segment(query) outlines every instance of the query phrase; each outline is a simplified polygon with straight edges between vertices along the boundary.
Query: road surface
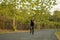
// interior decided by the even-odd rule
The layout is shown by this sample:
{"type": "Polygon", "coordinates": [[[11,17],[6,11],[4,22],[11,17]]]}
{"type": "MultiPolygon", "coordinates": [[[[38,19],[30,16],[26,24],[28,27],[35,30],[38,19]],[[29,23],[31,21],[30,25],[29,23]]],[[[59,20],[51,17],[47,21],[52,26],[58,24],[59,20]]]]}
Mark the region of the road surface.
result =
{"type": "Polygon", "coordinates": [[[40,31],[36,31],[35,30],[34,35],[33,35],[28,32],[18,32],[5,34],[0,34],[0,40],[57,40],[57,38],[54,33],[55,33],[55,30],[38,30],[40,31]]]}

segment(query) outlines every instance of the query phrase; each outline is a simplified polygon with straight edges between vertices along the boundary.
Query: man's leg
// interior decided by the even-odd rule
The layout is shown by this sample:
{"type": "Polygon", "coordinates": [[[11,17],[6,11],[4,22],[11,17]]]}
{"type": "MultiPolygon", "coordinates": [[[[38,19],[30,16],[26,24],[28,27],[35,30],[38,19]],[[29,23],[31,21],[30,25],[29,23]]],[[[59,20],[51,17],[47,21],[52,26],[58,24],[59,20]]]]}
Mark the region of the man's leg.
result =
{"type": "Polygon", "coordinates": [[[32,34],[34,34],[34,28],[32,28],[32,34]]]}
{"type": "Polygon", "coordinates": [[[32,27],[30,27],[30,35],[32,32],[32,27]]]}
{"type": "Polygon", "coordinates": [[[30,28],[30,35],[31,33],[31,26],[30,28]]]}

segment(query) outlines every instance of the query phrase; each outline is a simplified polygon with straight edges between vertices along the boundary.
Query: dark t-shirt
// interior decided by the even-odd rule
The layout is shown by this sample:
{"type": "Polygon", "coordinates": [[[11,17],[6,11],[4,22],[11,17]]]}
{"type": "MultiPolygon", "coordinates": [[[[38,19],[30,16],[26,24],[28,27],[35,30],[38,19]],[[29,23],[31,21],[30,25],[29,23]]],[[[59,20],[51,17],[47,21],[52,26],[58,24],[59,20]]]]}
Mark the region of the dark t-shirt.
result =
{"type": "Polygon", "coordinates": [[[30,25],[30,26],[34,26],[34,23],[32,19],[30,25]]]}

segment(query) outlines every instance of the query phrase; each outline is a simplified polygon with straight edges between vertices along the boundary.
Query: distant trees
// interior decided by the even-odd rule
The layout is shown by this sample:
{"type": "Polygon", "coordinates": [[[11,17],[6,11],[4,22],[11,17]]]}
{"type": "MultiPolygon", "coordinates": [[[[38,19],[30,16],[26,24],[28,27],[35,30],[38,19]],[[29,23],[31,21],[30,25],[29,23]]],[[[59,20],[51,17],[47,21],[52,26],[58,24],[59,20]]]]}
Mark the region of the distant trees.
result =
{"type": "MultiPolygon", "coordinates": [[[[0,14],[1,14],[8,19],[13,19],[13,29],[15,30],[16,29],[15,26],[15,19],[17,12],[15,6],[16,8],[16,4],[14,4],[15,0],[14,1],[10,0],[12,1],[4,0],[3,1],[0,5],[1,10],[0,11],[1,13],[0,14]]],[[[5,19],[4,17],[3,21],[5,19]]]]}
{"type": "Polygon", "coordinates": [[[60,11],[56,10],[55,12],[54,10],[54,14],[49,18],[49,20],[52,26],[52,28],[60,28],[60,15],[59,17],[60,11]]]}
{"type": "MultiPolygon", "coordinates": [[[[39,26],[39,29],[41,27],[41,28],[44,28],[44,27],[47,28],[48,26],[51,26],[52,24],[55,26],[55,22],[59,22],[60,21],[60,17],[59,14],[60,12],[59,11],[56,11],[54,13],[53,16],[50,15],[49,11],[53,6],[56,5],[56,0],[3,0],[0,5],[0,24],[2,28],[4,28],[4,26],[2,27],[1,23],[2,24],[6,26],[8,25],[8,27],[7,28],[10,28],[13,29],[15,32],[17,29],[19,29],[19,28],[24,28],[24,29],[27,28],[28,29],[29,28],[29,23],[31,18],[33,18],[33,16],[36,22],[35,27],[38,27],[39,26]],[[56,20],[58,20],[56,21],[56,20]],[[54,24],[53,24],[54,23],[54,24]]],[[[59,23],[56,23],[59,24],[59,23]]]]}
{"type": "Polygon", "coordinates": [[[55,17],[55,20],[54,21],[60,22],[60,11],[57,11],[57,9],[54,13],[53,17],[55,17]]]}

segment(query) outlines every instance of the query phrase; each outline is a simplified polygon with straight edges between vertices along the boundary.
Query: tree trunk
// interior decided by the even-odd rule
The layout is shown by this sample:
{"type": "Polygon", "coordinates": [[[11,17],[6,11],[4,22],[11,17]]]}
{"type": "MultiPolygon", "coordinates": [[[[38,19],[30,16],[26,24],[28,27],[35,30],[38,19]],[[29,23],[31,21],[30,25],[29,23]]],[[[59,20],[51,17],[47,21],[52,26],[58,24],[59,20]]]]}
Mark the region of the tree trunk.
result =
{"type": "Polygon", "coordinates": [[[13,31],[16,31],[16,27],[15,16],[13,19],[13,31]]]}

